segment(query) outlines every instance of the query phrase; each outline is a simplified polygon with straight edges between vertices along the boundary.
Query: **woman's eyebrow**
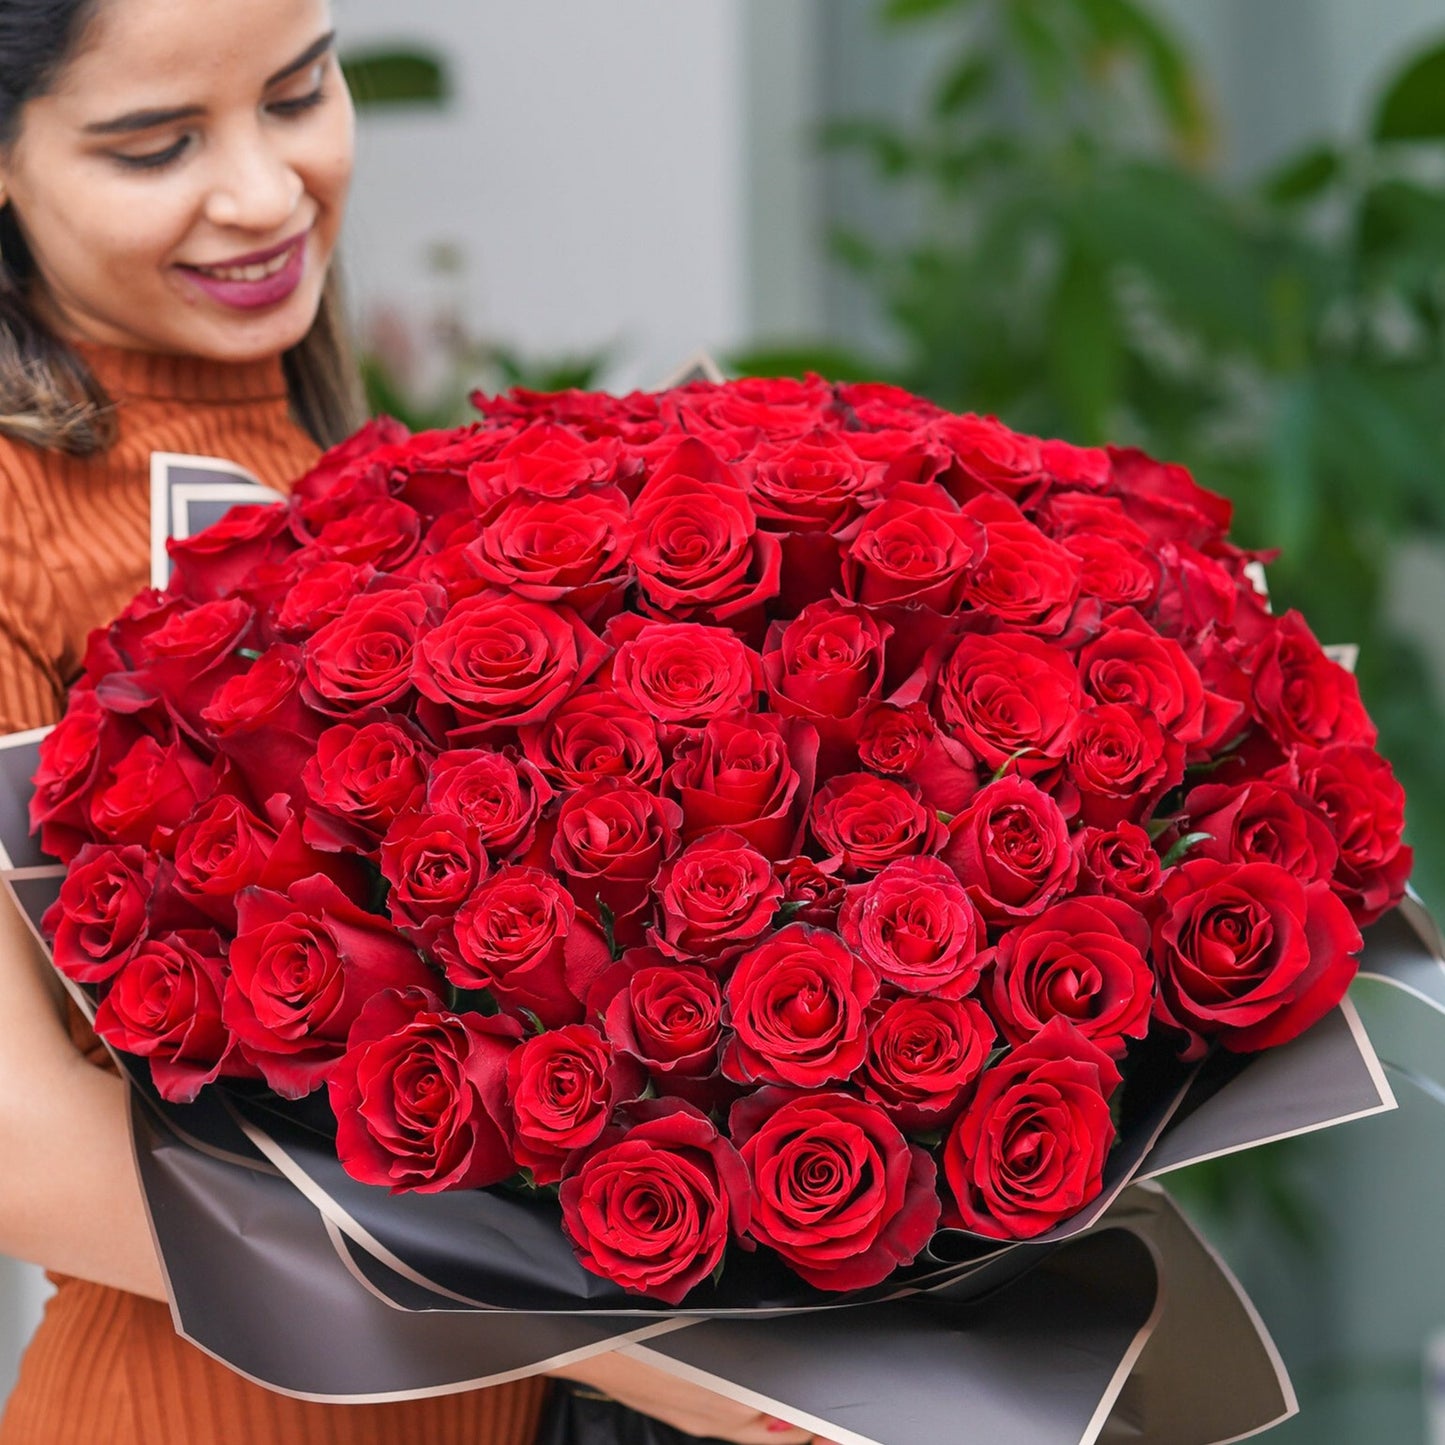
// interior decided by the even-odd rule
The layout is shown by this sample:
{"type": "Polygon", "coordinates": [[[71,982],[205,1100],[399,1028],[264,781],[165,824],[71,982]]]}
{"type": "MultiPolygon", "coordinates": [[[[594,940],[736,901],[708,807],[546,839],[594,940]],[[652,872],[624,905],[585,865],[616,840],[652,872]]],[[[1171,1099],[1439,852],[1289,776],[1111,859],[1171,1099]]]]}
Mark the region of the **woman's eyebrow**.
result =
{"type": "MultiPolygon", "coordinates": [[[[195,118],[204,114],[204,107],[192,106],[164,109],[149,109],[134,111],[109,120],[90,123],[83,128],[86,134],[111,135],[141,131],[162,125],[195,118]]],[[[298,56],[266,79],[264,88],[269,89],[313,62],[330,49],[335,40],[335,31],[330,31],[311,44],[298,56]]]]}

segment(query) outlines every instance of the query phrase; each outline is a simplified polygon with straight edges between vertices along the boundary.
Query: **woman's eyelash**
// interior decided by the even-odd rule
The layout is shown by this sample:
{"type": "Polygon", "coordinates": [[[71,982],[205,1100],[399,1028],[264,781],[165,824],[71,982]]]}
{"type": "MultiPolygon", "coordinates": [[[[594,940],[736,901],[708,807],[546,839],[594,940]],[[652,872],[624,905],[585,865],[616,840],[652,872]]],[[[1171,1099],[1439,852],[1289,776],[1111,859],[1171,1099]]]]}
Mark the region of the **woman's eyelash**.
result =
{"type": "MultiPolygon", "coordinates": [[[[155,169],[167,165],[180,157],[188,143],[189,137],[182,137],[162,151],[136,156],[119,154],[115,158],[124,166],[137,169],[155,169]]],[[[270,108],[285,115],[293,115],[309,110],[318,105],[326,98],[324,89],[320,89],[292,99],[273,102],[270,108]]]]}

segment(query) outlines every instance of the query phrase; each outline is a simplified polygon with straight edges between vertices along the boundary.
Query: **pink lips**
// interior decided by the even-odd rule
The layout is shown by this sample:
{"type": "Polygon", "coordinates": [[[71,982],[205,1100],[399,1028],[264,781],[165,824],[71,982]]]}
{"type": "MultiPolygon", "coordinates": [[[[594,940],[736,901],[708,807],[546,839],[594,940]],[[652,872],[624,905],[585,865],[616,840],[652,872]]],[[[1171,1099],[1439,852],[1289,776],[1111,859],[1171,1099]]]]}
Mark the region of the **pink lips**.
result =
{"type": "Polygon", "coordinates": [[[254,310],[277,304],[295,292],[304,274],[308,231],[277,247],[229,260],[223,264],[230,266],[260,264],[288,251],[287,262],[277,272],[255,281],[221,279],[184,264],[179,267],[190,283],[213,300],[237,310],[254,310]]]}

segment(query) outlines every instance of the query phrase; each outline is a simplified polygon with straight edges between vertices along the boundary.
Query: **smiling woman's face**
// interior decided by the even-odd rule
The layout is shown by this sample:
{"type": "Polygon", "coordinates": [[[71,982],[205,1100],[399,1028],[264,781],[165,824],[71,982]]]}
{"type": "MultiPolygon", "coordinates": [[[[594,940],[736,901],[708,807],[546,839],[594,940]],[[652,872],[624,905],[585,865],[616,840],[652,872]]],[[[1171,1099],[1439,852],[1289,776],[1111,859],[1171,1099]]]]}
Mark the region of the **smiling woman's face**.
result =
{"type": "Polygon", "coordinates": [[[34,303],[44,319],[65,338],[236,361],[275,355],[299,342],[312,325],[340,227],[353,162],[354,115],[333,48],[328,0],[101,0],[79,46],[49,91],[24,105],[18,137],[0,163],[0,177],[37,266],[34,303]]]}

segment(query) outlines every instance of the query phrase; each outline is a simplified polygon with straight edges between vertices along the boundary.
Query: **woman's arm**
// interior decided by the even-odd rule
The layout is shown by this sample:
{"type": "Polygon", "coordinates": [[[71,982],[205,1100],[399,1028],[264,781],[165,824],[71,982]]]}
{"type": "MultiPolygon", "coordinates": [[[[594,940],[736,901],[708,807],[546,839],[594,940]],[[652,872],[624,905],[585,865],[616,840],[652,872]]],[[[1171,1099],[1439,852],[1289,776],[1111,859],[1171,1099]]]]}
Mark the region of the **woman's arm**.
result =
{"type": "Polygon", "coordinates": [[[90,1065],[74,1047],[65,1026],[63,996],[46,960],[7,892],[0,890],[0,1151],[0,1252],[61,1272],[159,1299],[164,1298],[163,1282],[132,1156],[124,1087],[120,1079],[90,1065]]]}

